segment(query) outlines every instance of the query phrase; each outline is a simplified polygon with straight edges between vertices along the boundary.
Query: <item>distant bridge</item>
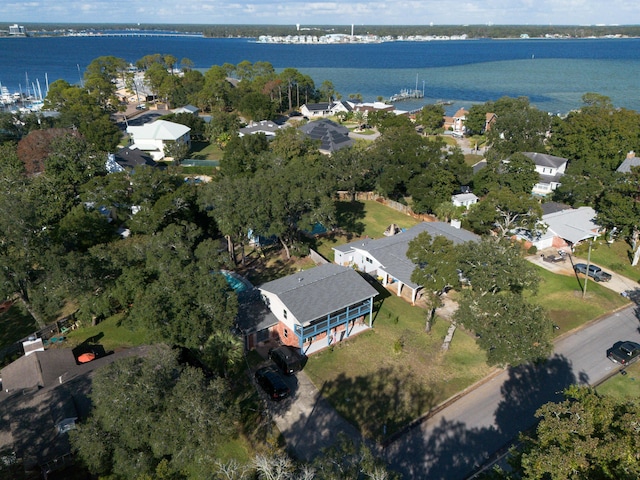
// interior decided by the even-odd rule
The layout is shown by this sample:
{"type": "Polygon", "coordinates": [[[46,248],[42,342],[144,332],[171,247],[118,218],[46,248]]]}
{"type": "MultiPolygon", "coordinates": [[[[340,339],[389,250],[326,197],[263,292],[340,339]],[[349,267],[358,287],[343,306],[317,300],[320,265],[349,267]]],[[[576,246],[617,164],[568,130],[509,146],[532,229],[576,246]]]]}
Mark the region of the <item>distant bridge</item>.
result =
{"type": "Polygon", "coordinates": [[[203,37],[203,34],[173,33],[147,32],[101,32],[97,33],[75,33],[66,36],[96,37],[203,37]]]}

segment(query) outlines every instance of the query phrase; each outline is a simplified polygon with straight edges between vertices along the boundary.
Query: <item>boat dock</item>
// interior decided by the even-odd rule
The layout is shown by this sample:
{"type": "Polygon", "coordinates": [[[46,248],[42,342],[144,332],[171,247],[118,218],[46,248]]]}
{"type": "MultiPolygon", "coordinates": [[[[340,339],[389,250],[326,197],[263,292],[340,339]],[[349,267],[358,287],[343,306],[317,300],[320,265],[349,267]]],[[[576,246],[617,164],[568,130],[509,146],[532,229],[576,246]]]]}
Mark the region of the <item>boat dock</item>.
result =
{"type": "Polygon", "coordinates": [[[413,99],[419,99],[424,97],[424,94],[422,90],[416,89],[412,90],[408,89],[403,89],[397,94],[393,95],[389,98],[389,102],[393,103],[404,100],[413,99]]]}

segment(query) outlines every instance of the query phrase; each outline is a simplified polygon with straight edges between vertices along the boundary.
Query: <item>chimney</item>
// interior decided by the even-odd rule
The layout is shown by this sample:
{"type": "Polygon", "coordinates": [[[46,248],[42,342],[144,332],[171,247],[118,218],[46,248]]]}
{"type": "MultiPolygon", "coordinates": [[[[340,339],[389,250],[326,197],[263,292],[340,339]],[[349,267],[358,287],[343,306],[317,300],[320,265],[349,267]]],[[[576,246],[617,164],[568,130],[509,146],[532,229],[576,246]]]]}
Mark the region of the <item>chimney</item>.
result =
{"type": "Polygon", "coordinates": [[[628,153],[626,158],[628,159],[635,158],[636,154],[635,156],[635,151],[631,150],[633,151],[629,151],[629,153],[628,153]]]}

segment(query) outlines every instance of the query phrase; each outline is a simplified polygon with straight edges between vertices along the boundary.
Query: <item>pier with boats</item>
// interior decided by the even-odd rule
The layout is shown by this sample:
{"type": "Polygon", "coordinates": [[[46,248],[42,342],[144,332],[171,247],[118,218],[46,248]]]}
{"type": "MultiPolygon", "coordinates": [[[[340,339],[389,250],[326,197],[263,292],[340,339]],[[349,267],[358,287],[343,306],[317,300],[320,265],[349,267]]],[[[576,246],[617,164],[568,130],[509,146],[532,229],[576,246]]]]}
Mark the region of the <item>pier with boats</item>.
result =
{"type": "Polygon", "coordinates": [[[419,99],[424,98],[425,88],[425,82],[423,79],[423,87],[421,91],[418,87],[418,75],[416,75],[416,84],[414,89],[403,89],[398,93],[391,96],[388,101],[391,103],[394,103],[400,101],[412,99],[419,99]]]}
{"type": "Polygon", "coordinates": [[[44,97],[48,91],[48,77],[45,75],[46,82],[45,95],[43,95],[39,80],[37,78],[35,83],[31,83],[31,89],[29,86],[29,80],[26,75],[27,88],[26,93],[22,91],[22,86],[19,92],[12,92],[0,82],[0,110],[17,111],[25,113],[40,111],[42,109],[44,97]]]}

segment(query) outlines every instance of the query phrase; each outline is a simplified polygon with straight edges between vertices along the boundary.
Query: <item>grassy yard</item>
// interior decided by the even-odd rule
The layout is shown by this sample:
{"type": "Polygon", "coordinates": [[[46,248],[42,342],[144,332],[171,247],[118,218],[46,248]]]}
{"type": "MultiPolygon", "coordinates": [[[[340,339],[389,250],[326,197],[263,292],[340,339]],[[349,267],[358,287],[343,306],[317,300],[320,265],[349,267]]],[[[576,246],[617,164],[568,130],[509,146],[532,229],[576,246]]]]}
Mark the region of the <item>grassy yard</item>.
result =
{"type": "MultiPolygon", "coordinates": [[[[617,273],[637,282],[640,281],[640,266],[633,267],[631,264],[633,252],[629,244],[622,240],[618,240],[613,243],[609,244],[604,241],[599,241],[593,242],[591,252],[591,262],[605,269],[617,273]]],[[[586,259],[588,256],[588,242],[577,248],[575,254],[586,259]]]]}
{"type": "Polygon", "coordinates": [[[189,158],[197,160],[222,160],[223,152],[218,145],[205,142],[192,142],[191,147],[191,151],[189,155],[189,158]]]}
{"type": "Polygon", "coordinates": [[[67,332],[66,337],[66,341],[61,345],[67,348],[73,348],[85,342],[99,344],[103,346],[106,351],[113,350],[119,348],[126,348],[150,343],[151,339],[148,332],[143,330],[132,330],[120,324],[121,315],[114,315],[94,326],[89,325],[67,332]]]}
{"type": "Polygon", "coordinates": [[[625,369],[626,375],[618,374],[611,377],[599,386],[597,388],[598,393],[613,396],[621,400],[633,400],[637,401],[640,397],[640,362],[636,362],[625,369]]]}
{"type": "Polygon", "coordinates": [[[558,275],[538,267],[538,272],[542,279],[538,293],[532,300],[541,303],[549,314],[554,324],[560,327],[555,333],[562,334],[598,317],[627,304],[627,300],[615,292],[595,282],[590,282],[586,296],[582,297],[582,285],[575,276],[558,275]]]}
{"type": "Polygon", "coordinates": [[[420,222],[409,216],[405,215],[382,204],[374,201],[337,202],[338,223],[341,227],[344,234],[333,234],[319,238],[315,249],[329,260],[333,259],[333,247],[347,243],[361,237],[379,238],[383,237],[383,233],[390,224],[395,223],[401,228],[409,228],[420,222]]]}
{"type": "Polygon", "coordinates": [[[456,331],[450,350],[445,353],[440,349],[450,323],[443,320],[437,320],[430,334],[424,333],[425,310],[411,305],[396,296],[383,291],[384,300],[378,302],[374,316],[374,329],[310,357],[305,369],[321,392],[343,416],[354,424],[367,436],[382,440],[384,425],[388,436],[451,396],[487,375],[491,370],[486,364],[486,356],[476,345],[474,339],[460,329],[456,331]]]}

